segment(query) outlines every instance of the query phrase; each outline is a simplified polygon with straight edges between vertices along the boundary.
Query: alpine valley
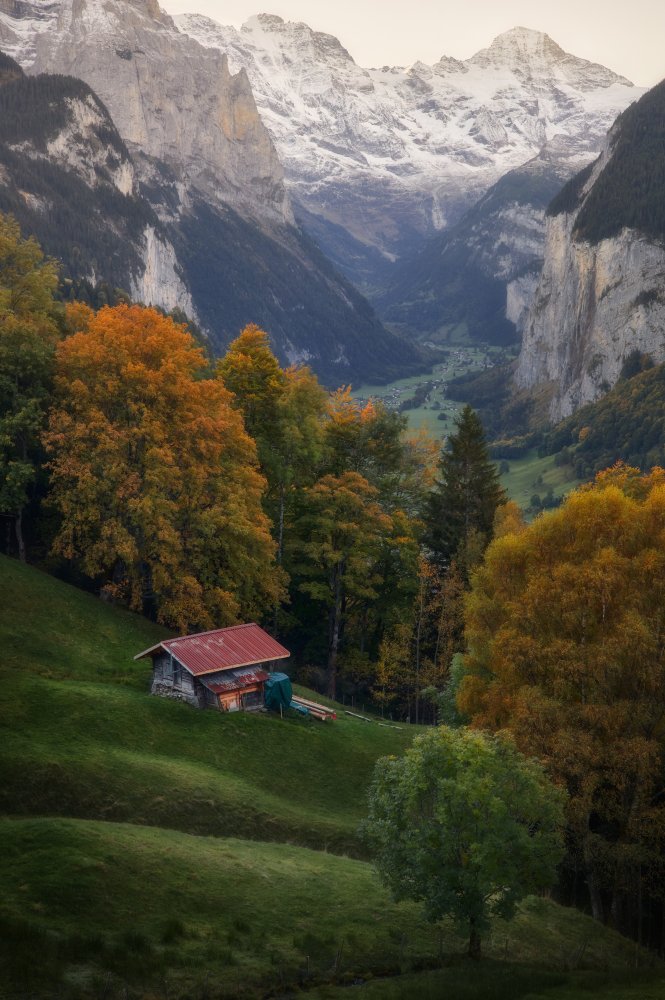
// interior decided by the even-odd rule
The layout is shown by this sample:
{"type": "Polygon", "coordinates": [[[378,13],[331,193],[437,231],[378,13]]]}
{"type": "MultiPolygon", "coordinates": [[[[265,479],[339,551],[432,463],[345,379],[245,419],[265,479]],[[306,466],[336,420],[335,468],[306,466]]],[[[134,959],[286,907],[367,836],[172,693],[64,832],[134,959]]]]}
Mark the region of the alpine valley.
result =
{"type": "Polygon", "coordinates": [[[434,65],[362,69],[335,37],[261,13],[236,30],[194,13],[171,18],[152,0],[0,0],[0,45],[6,54],[0,90],[0,206],[63,262],[65,278],[124,289],[133,299],[182,312],[198,323],[217,353],[250,321],[266,328],[282,361],[309,364],[327,384],[389,381],[425,370],[431,359],[418,344],[474,341],[505,346],[525,337],[516,375],[519,390],[548,396],[549,416],[556,421],[614,385],[632,348],[662,359],[659,329],[663,264],[659,232],[642,232],[633,216],[609,234],[581,226],[589,198],[596,215],[616,214],[605,190],[611,171],[629,169],[621,136],[641,107],[646,130],[662,119],[657,89],[647,94],[609,69],[567,53],[545,34],[518,26],[464,62],[444,56],[434,65]]]}
{"type": "MultiPolygon", "coordinates": [[[[506,283],[539,269],[544,242],[544,209],[561,184],[594,158],[618,113],[643,93],[625,79],[603,67],[568,54],[545,34],[524,28],[511,29],[468,60],[460,61],[444,56],[434,65],[362,69],[337,39],[275,16],[259,15],[236,30],[199,15],[177,16],[177,24],[204,45],[225,51],[233,69],[246,69],[262,116],[280,154],[297,215],[338,267],[373,299],[388,320],[420,334],[457,326],[460,317],[474,337],[483,338],[495,316],[497,295],[501,299],[499,325],[505,317],[506,283]],[[506,174],[518,170],[486,203],[474,206],[506,174]],[[478,309],[478,275],[484,288],[482,309],[478,309]],[[472,264],[460,287],[458,274],[472,264]],[[456,226],[469,208],[473,214],[456,226]]],[[[508,322],[513,334],[520,309],[510,308],[508,322]]]]}

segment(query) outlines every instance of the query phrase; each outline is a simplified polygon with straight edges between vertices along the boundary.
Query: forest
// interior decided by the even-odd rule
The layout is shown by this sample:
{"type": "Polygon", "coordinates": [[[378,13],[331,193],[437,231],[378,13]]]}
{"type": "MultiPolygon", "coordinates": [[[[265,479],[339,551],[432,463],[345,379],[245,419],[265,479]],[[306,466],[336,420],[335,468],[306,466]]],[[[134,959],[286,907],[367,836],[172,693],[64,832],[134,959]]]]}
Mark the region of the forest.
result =
{"type": "MultiPolygon", "coordinates": [[[[394,786],[436,801],[437,789],[412,780],[447,740],[447,762],[457,761],[473,798],[472,764],[483,763],[509,797],[524,788],[511,810],[523,818],[505,831],[526,853],[512,894],[491,883],[483,905],[509,916],[519,897],[517,885],[546,887],[558,859],[558,897],[658,949],[665,933],[665,799],[663,788],[665,685],[665,472],[616,465],[529,525],[502,491],[478,415],[467,405],[443,448],[423,434],[408,435],[405,416],[374,402],[357,404],[347,388],[327,392],[307,367],[282,368],[272,351],[268,335],[255,325],[246,326],[221,358],[212,359],[183,323],[150,308],[123,302],[98,308],[60,298],[58,268],[7,216],[0,221],[0,540],[3,551],[172,630],[192,632],[254,619],[289,643],[298,680],[328,695],[406,723],[446,724],[435,744],[423,737],[403,763],[376,772],[367,838],[396,897],[417,883],[430,888],[427,872],[402,872],[415,842],[384,837],[395,808],[394,786]],[[540,857],[532,853],[536,828],[544,845],[540,857]],[[556,848],[565,822],[565,850],[556,848]]],[[[442,881],[437,899],[418,889],[434,919],[458,906],[461,885],[442,881]]],[[[652,390],[661,371],[648,368],[623,381],[652,390]]],[[[472,903],[470,953],[478,948],[483,907],[472,903]]],[[[496,840],[486,847],[498,858],[503,850],[496,840]]]]}

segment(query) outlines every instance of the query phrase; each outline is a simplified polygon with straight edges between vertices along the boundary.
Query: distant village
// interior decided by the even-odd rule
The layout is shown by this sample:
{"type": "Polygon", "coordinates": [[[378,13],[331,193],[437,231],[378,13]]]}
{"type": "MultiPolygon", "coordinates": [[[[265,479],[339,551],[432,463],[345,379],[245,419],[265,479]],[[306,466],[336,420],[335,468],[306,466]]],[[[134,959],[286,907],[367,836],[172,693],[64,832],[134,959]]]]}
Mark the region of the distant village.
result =
{"type": "MultiPolygon", "coordinates": [[[[445,399],[447,384],[453,379],[474,370],[479,371],[491,368],[503,360],[503,352],[491,354],[487,350],[481,357],[478,348],[457,347],[448,349],[446,358],[434,366],[431,374],[422,376],[420,380],[402,380],[385,387],[378,388],[367,397],[355,396],[361,404],[368,402],[370,398],[380,399],[388,409],[400,412],[424,408],[441,411],[439,419],[443,420],[453,416],[459,408],[459,403],[445,399]]],[[[440,345],[426,344],[425,346],[440,349],[440,345]]]]}

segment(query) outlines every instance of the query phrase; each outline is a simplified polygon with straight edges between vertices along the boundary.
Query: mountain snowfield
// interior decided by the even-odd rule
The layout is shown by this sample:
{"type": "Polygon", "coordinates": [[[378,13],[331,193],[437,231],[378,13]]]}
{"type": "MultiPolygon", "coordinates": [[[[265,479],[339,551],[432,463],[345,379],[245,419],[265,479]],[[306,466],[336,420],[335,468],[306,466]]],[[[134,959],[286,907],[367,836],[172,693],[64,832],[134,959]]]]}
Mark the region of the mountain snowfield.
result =
{"type": "Polygon", "coordinates": [[[546,142],[564,139],[572,159],[593,158],[617,115],[644,91],[610,70],[566,53],[546,34],[519,27],[500,35],[491,45],[464,62],[445,57],[431,67],[419,62],[410,67],[360,68],[338,39],[273,15],[258,14],[238,29],[221,25],[199,14],[184,14],[173,19],[180,29],[207,47],[223,50],[233,72],[246,69],[259,110],[281,156],[292,198],[324,248],[341,264],[347,255],[347,273],[361,282],[368,277],[362,247],[390,262],[421,247],[423,238],[456,222],[471,205],[504,174],[536,156],[546,142]]]}

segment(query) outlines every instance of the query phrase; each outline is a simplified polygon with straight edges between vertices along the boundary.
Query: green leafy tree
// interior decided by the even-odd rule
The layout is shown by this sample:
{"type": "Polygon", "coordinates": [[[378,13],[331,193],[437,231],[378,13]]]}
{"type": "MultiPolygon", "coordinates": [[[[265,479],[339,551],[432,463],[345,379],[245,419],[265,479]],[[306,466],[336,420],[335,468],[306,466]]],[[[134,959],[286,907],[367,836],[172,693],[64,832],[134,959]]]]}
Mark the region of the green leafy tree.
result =
{"type": "Polygon", "coordinates": [[[482,935],[493,915],[510,919],[522,897],[551,885],[563,853],[563,794],[550,783],[538,762],[522,757],[509,740],[464,729],[454,730],[443,727],[420,735],[404,756],[379,759],[370,792],[369,818],[362,827],[380,876],[397,900],[412,899],[423,902],[426,918],[434,923],[449,916],[469,931],[468,955],[480,958],[482,935]]]}
{"type": "Polygon", "coordinates": [[[0,217],[0,514],[13,521],[19,557],[26,561],[26,548],[23,529],[23,516],[36,480],[40,463],[40,434],[43,428],[51,387],[55,346],[58,334],[53,296],[57,285],[57,268],[53,262],[45,260],[40,248],[34,239],[22,240],[18,224],[10,217],[0,217]]]}
{"type": "Polygon", "coordinates": [[[260,466],[268,485],[264,500],[264,508],[271,519],[277,546],[277,561],[282,564],[285,534],[291,524],[299,492],[315,480],[323,447],[323,425],[327,404],[327,394],[307,367],[294,367],[283,370],[271,349],[267,333],[250,324],[230,346],[227,353],[217,366],[217,374],[234,395],[235,405],[242,413],[246,429],[256,443],[260,466]]]}
{"type": "Polygon", "coordinates": [[[338,656],[342,640],[342,630],[353,603],[375,599],[381,578],[376,569],[382,545],[391,535],[392,519],[383,512],[377,501],[377,490],[356,472],[346,472],[339,476],[328,475],[317,481],[305,494],[306,511],[298,523],[300,541],[296,553],[301,591],[324,606],[328,619],[327,690],[331,698],[336,696],[338,656]]]}
{"type": "Polygon", "coordinates": [[[505,502],[505,495],[499,481],[498,471],[489,456],[481,421],[470,406],[465,406],[456,424],[456,431],[448,439],[439,463],[440,479],[430,497],[425,540],[436,562],[445,569],[455,558],[466,575],[479,560],[485,547],[491,539],[494,519],[498,506],[505,502]]]}

